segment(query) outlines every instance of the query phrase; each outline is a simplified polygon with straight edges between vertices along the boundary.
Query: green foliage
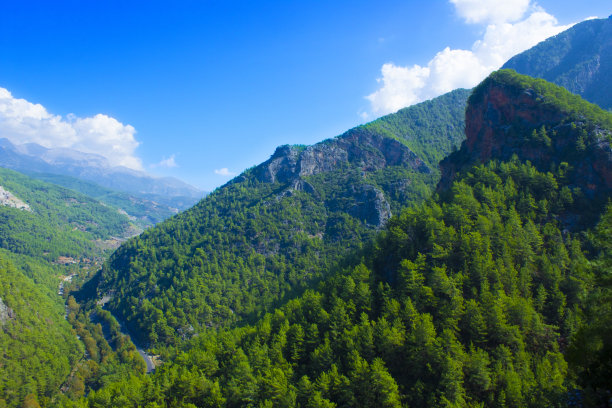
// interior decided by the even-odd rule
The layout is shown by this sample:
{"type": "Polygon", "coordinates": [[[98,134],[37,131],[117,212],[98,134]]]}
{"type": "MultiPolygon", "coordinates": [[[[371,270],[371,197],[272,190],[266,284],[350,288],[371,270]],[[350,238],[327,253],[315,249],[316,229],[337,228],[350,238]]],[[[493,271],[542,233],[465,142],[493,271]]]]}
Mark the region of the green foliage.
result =
{"type": "Polygon", "coordinates": [[[64,317],[63,305],[58,302],[54,302],[19,270],[7,260],[0,258],[0,347],[2,351],[0,355],[0,397],[9,407],[14,407],[41,402],[45,405],[55,395],[70,372],[72,366],[82,354],[82,347],[64,317]]]}
{"type": "MultiPolygon", "coordinates": [[[[599,218],[601,206],[584,196],[573,170],[584,162],[598,132],[612,129],[609,115],[554,86],[501,70],[488,79],[521,93],[530,88],[551,111],[558,111],[569,132],[567,152],[543,169],[515,156],[482,164],[465,163],[450,187],[427,201],[404,209],[367,245],[368,234],[359,235],[360,224],[346,212],[332,213],[355,205],[350,195],[334,186],[349,185],[357,189],[364,178],[390,195],[391,187],[409,176],[405,169],[389,168],[365,175],[353,167],[304,178],[317,193],[318,202],[302,190],[278,198],[285,186],[260,183],[248,173],[199,204],[200,209],[162,224],[158,230],[128,243],[126,252],[118,252],[105,271],[106,289],[115,289],[116,307],[144,331],[149,330],[149,340],[173,343],[164,353],[165,364],[152,375],[112,383],[79,402],[84,407],[103,407],[124,404],[147,406],[231,406],[368,407],[388,406],[561,407],[573,402],[602,404],[608,392],[609,339],[608,242],[611,216],[606,216],[594,234],[584,233],[577,217],[599,218]],[[294,276],[305,291],[281,295],[268,289],[243,296],[249,289],[232,282],[253,282],[255,266],[279,265],[278,254],[288,265],[299,265],[295,276],[279,269],[259,280],[292,290],[297,286],[282,286],[294,276]],[[212,320],[203,314],[192,320],[194,305],[207,303],[206,313],[220,312],[234,298],[253,306],[259,319],[247,320],[238,306],[212,320]],[[295,231],[320,237],[322,245],[310,253],[295,231]],[[199,334],[184,342],[175,341],[188,328],[190,323],[199,334]],[[202,302],[197,296],[215,283],[218,287],[202,302]],[[307,270],[315,274],[318,284],[300,274],[307,270]],[[209,331],[196,324],[208,321],[209,331]],[[260,255],[241,253],[245,247],[260,255]],[[217,242],[227,242],[226,247],[212,246],[217,242]],[[586,359],[572,358],[584,351],[586,359]],[[297,247],[307,251],[290,253],[297,247]]],[[[525,142],[548,152],[552,150],[557,130],[544,126],[516,136],[518,144],[525,142]]],[[[418,202],[427,179],[415,177],[415,189],[402,194],[418,202]]],[[[487,84],[477,87],[472,98],[480,98],[487,84]]],[[[384,122],[369,127],[385,133],[384,122]]]]}
{"type": "Polygon", "coordinates": [[[220,406],[322,406],[329,407],[470,406],[564,406],[569,390],[576,386],[569,374],[561,345],[577,332],[573,321],[586,306],[585,293],[592,283],[592,274],[577,236],[562,230],[556,219],[574,204],[560,193],[563,185],[558,173],[540,173],[530,164],[517,161],[481,165],[460,177],[446,196],[404,211],[390,222],[373,247],[364,249],[362,263],[351,265],[321,281],[317,290],[309,290],[252,325],[230,330],[205,331],[165,357],[170,360],[149,377],[134,378],[106,387],[80,403],[90,407],[107,407],[130,387],[151,390],[133,397],[132,404],[166,406],[201,404],[202,398],[212,399],[220,406]],[[522,203],[548,201],[548,205],[533,208],[522,203]]]}
{"type": "Polygon", "coordinates": [[[97,239],[107,239],[112,236],[121,236],[129,229],[129,222],[126,216],[90,198],[69,190],[47,183],[41,182],[7,169],[0,169],[0,185],[30,206],[31,211],[23,210],[0,205],[0,247],[12,252],[49,260],[55,260],[60,256],[67,256],[77,258],[94,257],[103,251],[93,242],[97,239]]]}
{"type": "Polygon", "coordinates": [[[130,241],[114,254],[104,269],[102,287],[115,291],[111,308],[127,321],[133,332],[142,333],[144,340],[154,343],[173,343],[209,326],[224,325],[244,319],[253,319],[259,314],[273,307],[280,300],[304,289],[343,255],[359,248],[375,230],[361,220],[347,214],[346,210],[356,199],[335,186],[328,190],[318,187],[342,185],[355,174],[348,171],[325,176],[334,179],[315,177],[309,180],[321,193],[320,198],[305,192],[295,191],[290,196],[279,196],[286,186],[259,182],[253,176],[243,182],[229,185],[213,193],[191,210],[161,224],[130,241]]]}
{"type": "Polygon", "coordinates": [[[507,87],[514,88],[517,94],[526,90],[531,90],[542,98],[544,107],[559,111],[561,113],[566,114],[565,121],[570,122],[580,120],[586,120],[596,125],[611,129],[612,127],[612,114],[604,110],[597,105],[587,102],[579,96],[570,92],[564,88],[553,84],[545,80],[530,77],[525,75],[521,75],[510,69],[502,69],[493,73],[476,87],[474,89],[468,100],[468,105],[483,98],[483,94],[491,84],[496,84],[507,87]]]}
{"type": "MultiPolygon", "coordinates": [[[[349,156],[354,151],[363,152],[364,162],[335,160],[333,168],[300,177],[295,185],[289,182],[263,182],[256,168],[250,169],[233,181],[213,192],[193,208],[149,230],[122,246],[103,269],[100,291],[112,295],[111,310],[127,322],[132,331],[141,334],[144,342],[154,344],[173,344],[207,328],[247,321],[252,323],[265,312],[300,293],[323,276],[335,264],[369,240],[380,226],[379,211],[386,211],[383,204],[377,210],[374,195],[383,194],[392,212],[426,199],[439,179],[436,161],[457,146],[463,137],[463,114],[467,90],[458,90],[431,101],[411,107],[350,131],[345,135],[350,141],[349,156]],[[408,160],[397,165],[379,165],[380,160],[386,163],[380,148],[363,140],[377,140],[383,147],[392,142],[389,137],[405,144],[422,156],[435,171],[414,170],[408,160]]],[[[328,139],[320,144],[320,154],[332,156],[335,152],[323,149],[337,142],[328,139]]],[[[306,145],[282,148],[297,156],[306,150],[306,145]]]]}
{"type": "MultiPolygon", "coordinates": [[[[35,173],[31,173],[30,176],[37,179],[64,187],[95,199],[109,206],[125,211],[137,225],[143,228],[151,226],[164,220],[170,217],[177,212],[167,204],[163,205],[155,201],[159,197],[153,197],[149,199],[134,196],[127,193],[113,190],[103,187],[94,183],[67,176],[53,174],[35,173]]],[[[184,198],[186,205],[182,205],[177,209],[184,210],[196,202],[192,199],[184,198]]],[[[176,198],[175,205],[179,206],[181,198],[176,198]]]]}
{"type": "Polygon", "coordinates": [[[402,109],[395,113],[388,115],[362,126],[366,130],[393,138],[403,143],[418,155],[431,169],[437,169],[439,161],[460,145],[465,138],[465,107],[470,91],[465,89],[458,89],[428,101],[402,109]]]}
{"type": "Polygon", "coordinates": [[[598,254],[592,265],[596,284],[589,293],[588,306],[584,312],[582,325],[574,335],[568,352],[569,360],[576,372],[580,384],[585,388],[587,402],[593,406],[603,406],[608,403],[610,394],[612,390],[609,379],[612,375],[612,206],[608,206],[607,210],[592,237],[594,247],[598,254]]]}
{"type": "MultiPolygon", "coordinates": [[[[0,186],[28,205],[29,210],[0,206],[0,296],[6,312],[0,319],[0,401],[10,406],[54,406],[61,390],[69,390],[68,395],[80,397],[85,390],[82,371],[89,370],[102,379],[106,378],[97,368],[81,361],[84,350],[99,360],[102,354],[92,336],[86,332],[77,330],[83,342],[79,342],[69,322],[65,318],[64,299],[58,295],[59,278],[70,275],[76,279],[78,275],[86,275],[105,254],[100,242],[113,236],[122,236],[130,227],[127,217],[91,198],[55,185],[39,181],[10,170],[0,169],[0,186]],[[68,264],[59,262],[63,256],[68,264]]],[[[121,378],[119,369],[103,364],[114,374],[113,381],[121,378]]],[[[139,366],[131,360],[128,367],[139,366]]],[[[71,284],[62,281],[65,290],[71,284]]]]}

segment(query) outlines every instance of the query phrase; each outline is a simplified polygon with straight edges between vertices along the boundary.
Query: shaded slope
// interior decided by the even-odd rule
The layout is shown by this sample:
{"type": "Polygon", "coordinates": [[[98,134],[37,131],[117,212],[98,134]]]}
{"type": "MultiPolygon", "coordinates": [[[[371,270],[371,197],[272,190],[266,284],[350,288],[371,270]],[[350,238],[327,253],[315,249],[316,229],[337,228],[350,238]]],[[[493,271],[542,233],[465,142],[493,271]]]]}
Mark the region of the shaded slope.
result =
{"type": "Polygon", "coordinates": [[[502,68],[511,68],[522,74],[545,79],[563,87],[606,109],[612,108],[612,48],[612,15],[611,18],[590,20],[582,22],[563,32],[510,59],[502,68]]]}

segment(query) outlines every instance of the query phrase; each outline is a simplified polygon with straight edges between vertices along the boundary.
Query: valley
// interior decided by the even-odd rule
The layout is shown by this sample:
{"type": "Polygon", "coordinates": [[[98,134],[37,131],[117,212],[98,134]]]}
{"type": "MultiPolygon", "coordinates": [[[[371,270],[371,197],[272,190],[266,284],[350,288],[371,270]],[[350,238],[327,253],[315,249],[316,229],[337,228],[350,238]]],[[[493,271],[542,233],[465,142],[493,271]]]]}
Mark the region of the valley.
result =
{"type": "Polygon", "coordinates": [[[0,406],[77,408],[170,407],[604,407],[610,404],[612,368],[612,119],[608,99],[612,18],[586,20],[512,58],[472,89],[458,89],[402,109],[313,144],[283,144],[272,151],[268,159],[236,175],[207,195],[178,180],[149,177],[146,173],[112,167],[101,155],[0,141],[0,406]]]}

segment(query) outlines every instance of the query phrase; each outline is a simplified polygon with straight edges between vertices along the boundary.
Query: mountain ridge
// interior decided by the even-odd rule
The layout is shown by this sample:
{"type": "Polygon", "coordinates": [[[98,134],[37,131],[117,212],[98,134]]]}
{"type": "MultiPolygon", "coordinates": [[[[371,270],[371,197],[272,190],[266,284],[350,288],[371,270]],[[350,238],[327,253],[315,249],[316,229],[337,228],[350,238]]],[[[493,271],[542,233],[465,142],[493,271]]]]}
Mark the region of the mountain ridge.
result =
{"type": "Polygon", "coordinates": [[[63,148],[47,148],[35,143],[15,144],[6,138],[1,138],[0,143],[0,165],[15,170],[31,174],[38,173],[44,173],[68,176],[95,183],[107,188],[129,193],[143,198],[156,200],[166,205],[177,206],[182,210],[193,204],[203,196],[203,192],[177,179],[170,177],[154,177],[144,172],[122,167],[114,167],[110,165],[107,159],[102,156],[91,153],[84,153],[73,149],[63,148]]]}
{"type": "Polygon", "coordinates": [[[195,206],[125,244],[104,267],[98,289],[99,294],[116,293],[108,307],[130,325],[133,332],[142,333],[145,340],[155,343],[175,342],[180,333],[193,333],[207,326],[227,325],[242,319],[251,319],[320,277],[327,268],[336,262],[341,251],[353,251],[365,243],[404,204],[424,200],[439,178],[439,171],[426,165],[406,144],[421,133],[424,140],[434,141],[440,132],[444,132],[446,142],[423,145],[422,150],[431,152],[431,157],[448,152],[463,139],[462,119],[440,124],[439,117],[461,118],[468,92],[462,89],[426,103],[431,110],[418,105],[380,119],[373,124],[356,127],[339,136],[310,146],[280,146],[266,162],[248,170],[212,193],[195,206]]]}
{"type": "MultiPolygon", "coordinates": [[[[612,115],[559,87],[506,70],[495,73],[473,92],[466,115],[468,138],[446,161],[437,195],[396,213],[368,246],[339,266],[332,264],[319,282],[251,324],[220,330],[203,330],[166,354],[167,362],[150,376],[120,381],[98,391],[82,402],[89,407],[109,407],[121,398],[133,405],[173,405],[341,407],[463,406],[474,407],[606,406],[611,388],[600,379],[609,377],[610,292],[610,276],[612,207],[586,205],[581,190],[595,180],[594,190],[604,201],[611,196],[606,177],[585,181],[584,171],[596,173],[598,169],[588,169],[590,153],[609,150],[612,115]],[[603,219],[594,231],[583,223],[568,231],[562,218],[575,211],[603,219]],[[584,317],[596,315],[597,326],[584,317]],[[589,373],[602,373],[595,379],[589,373]]],[[[161,247],[139,248],[150,257],[158,256],[161,247]]],[[[145,273],[138,277],[143,287],[150,276],[145,273]]],[[[606,153],[604,169],[609,169],[612,159],[606,153]]],[[[174,227],[174,237],[188,232],[174,227]]],[[[157,301],[144,295],[144,303],[157,301]]],[[[159,242],[170,237],[159,235],[159,242]]]]}
{"type": "Polygon", "coordinates": [[[605,19],[591,19],[577,24],[565,31],[540,43],[532,48],[512,58],[501,67],[510,68],[522,74],[544,79],[564,87],[570,91],[580,95],[590,102],[595,103],[608,110],[612,109],[612,85],[609,80],[612,75],[612,18],[605,19]]]}

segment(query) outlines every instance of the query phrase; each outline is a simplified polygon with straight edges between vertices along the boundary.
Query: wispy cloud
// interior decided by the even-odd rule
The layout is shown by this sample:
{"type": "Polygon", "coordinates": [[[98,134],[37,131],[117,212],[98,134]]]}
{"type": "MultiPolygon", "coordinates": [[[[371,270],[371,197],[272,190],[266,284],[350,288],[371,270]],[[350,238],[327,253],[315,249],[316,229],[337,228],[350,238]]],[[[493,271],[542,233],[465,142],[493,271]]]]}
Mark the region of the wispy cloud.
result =
{"type": "Polygon", "coordinates": [[[176,154],[172,154],[171,156],[167,158],[165,157],[158,163],[151,166],[152,167],[153,167],[174,168],[179,166],[177,165],[175,158],[176,154]]]}
{"type": "Polygon", "coordinates": [[[71,114],[64,117],[50,113],[42,105],[32,103],[24,99],[15,98],[6,88],[0,88],[0,135],[18,144],[33,142],[49,148],[55,148],[59,147],[70,148],[88,153],[95,153],[106,157],[112,165],[119,165],[138,170],[142,170],[142,161],[134,153],[139,144],[135,138],[136,130],[130,125],[125,125],[114,118],[103,114],[98,114],[92,117],[80,118],[71,114]]]}
{"type": "Polygon", "coordinates": [[[496,0],[450,0],[459,15],[467,23],[486,24],[486,28],[481,39],[475,42],[470,50],[446,48],[440,51],[425,65],[401,66],[388,62],[381,67],[380,88],[366,97],[371,102],[371,111],[367,117],[393,112],[399,109],[434,97],[457,88],[471,88],[513,56],[535,45],[541,41],[570,27],[559,25],[557,19],[529,0],[507,0],[503,2],[496,0]]]}
{"type": "Polygon", "coordinates": [[[228,177],[229,176],[235,176],[237,173],[231,171],[226,168],[222,168],[218,169],[215,169],[214,172],[215,174],[228,177]]]}

